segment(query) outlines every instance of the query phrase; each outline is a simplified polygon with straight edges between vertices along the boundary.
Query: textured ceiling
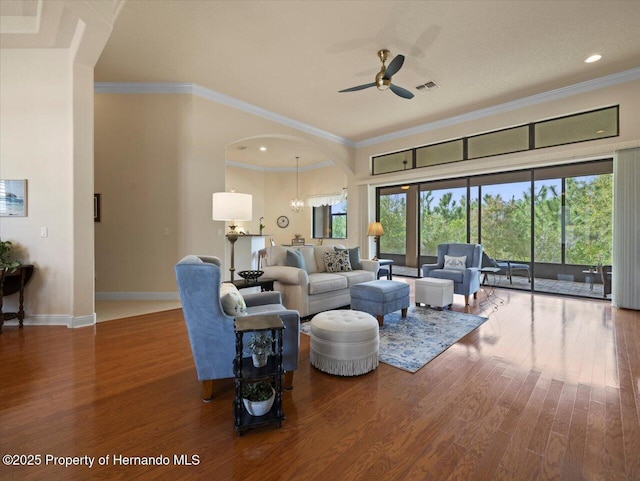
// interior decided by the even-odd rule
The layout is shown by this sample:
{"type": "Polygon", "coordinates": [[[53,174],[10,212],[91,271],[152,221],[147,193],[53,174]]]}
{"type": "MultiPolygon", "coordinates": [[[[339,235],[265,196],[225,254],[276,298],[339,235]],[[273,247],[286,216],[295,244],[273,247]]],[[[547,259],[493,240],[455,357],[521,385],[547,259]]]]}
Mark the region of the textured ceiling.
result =
{"type": "MultiPolygon", "coordinates": [[[[128,0],[123,7],[94,73],[97,82],[191,82],[351,141],[356,142],[630,69],[640,67],[640,1],[524,1],[385,1],[223,1],[128,0]],[[416,97],[409,101],[373,88],[351,93],[337,93],[342,89],[373,81],[380,64],[375,52],[381,48],[389,48],[392,57],[401,53],[407,57],[404,66],[393,78],[393,83],[414,91],[416,97]],[[442,88],[421,93],[414,87],[431,80],[437,82],[442,88]],[[585,64],[584,59],[595,52],[603,55],[601,62],[585,64]]],[[[49,9],[59,25],[56,35],[48,34],[49,46],[59,46],[70,39],[64,20],[65,2],[50,0],[43,2],[43,20],[49,9]]],[[[263,165],[268,158],[276,168],[290,166],[297,149],[292,149],[284,159],[270,159],[268,155],[252,159],[238,151],[228,159],[263,165]]],[[[34,15],[36,2],[2,0],[2,15],[34,15]]],[[[13,47],[18,37],[3,30],[2,47],[13,47]]]]}
{"type": "Polygon", "coordinates": [[[303,1],[152,1],[128,0],[123,9],[96,69],[96,81],[156,82],[192,82],[353,141],[357,141],[640,66],[640,1],[303,1]],[[407,56],[403,69],[393,77],[394,83],[409,89],[432,79],[442,87],[407,100],[373,88],[352,93],[337,93],[341,89],[373,81],[380,64],[375,52],[382,47],[407,56]],[[584,59],[597,51],[604,59],[594,64],[584,64],[584,59]]]}

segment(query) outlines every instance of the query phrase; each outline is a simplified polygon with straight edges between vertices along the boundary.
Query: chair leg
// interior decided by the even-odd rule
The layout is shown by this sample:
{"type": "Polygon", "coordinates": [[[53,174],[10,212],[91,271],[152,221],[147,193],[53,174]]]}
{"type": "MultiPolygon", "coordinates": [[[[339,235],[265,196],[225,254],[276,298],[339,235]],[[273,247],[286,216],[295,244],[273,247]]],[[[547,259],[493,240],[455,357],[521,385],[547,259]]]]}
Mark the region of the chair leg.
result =
{"type": "Polygon", "coordinates": [[[292,371],[287,371],[284,376],[283,385],[284,389],[287,390],[292,390],[293,388],[293,378],[294,372],[292,371]]]}
{"type": "Polygon", "coordinates": [[[467,295],[463,296],[465,297],[465,306],[469,306],[469,296],[467,295]]]}
{"type": "Polygon", "coordinates": [[[408,308],[405,308],[401,309],[401,312],[402,318],[406,318],[407,316],[407,312],[408,308]]]}
{"type": "Polygon", "coordinates": [[[478,291],[474,292],[473,297],[475,299],[477,299],[477,292],[478,291]]]}
{"type": "Polygon", "coordinates": [[[213,398],[213,387],[214,381],[212,380],[207,380],[202,382],[202,398],[203,402],[211,402],[213,398]]]}

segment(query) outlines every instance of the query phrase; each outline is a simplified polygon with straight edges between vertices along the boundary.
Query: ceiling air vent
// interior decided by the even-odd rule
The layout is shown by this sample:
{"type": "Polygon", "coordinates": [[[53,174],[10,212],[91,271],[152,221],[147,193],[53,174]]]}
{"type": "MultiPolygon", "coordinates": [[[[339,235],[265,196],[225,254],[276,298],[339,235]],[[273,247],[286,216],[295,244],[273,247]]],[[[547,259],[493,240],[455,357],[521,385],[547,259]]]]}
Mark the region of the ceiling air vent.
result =
{"type": "Polygon", "coordinates": [[[245,150],[248,148],[245,146],[238,146],[237,149],[243,151],[241,150],[245,150]]]}
{"type": "Polygon", "coordinates": [[[424,92],[434,90],[435,90],[441,87],[435,82],[433,81],[429,81],[425,83],[415,87],[417,91],[424,92]]]}

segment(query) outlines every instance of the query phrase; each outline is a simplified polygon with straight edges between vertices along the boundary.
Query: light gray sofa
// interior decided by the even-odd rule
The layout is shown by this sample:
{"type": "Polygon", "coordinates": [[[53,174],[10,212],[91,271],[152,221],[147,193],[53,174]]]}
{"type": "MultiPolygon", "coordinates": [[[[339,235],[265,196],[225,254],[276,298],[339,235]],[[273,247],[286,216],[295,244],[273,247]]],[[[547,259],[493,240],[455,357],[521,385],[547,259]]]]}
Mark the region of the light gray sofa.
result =
{"type": "Polygon", "coordinates": [[[294,247],[274,246],[266,248],[266,255],[263,267],[264,277],[275,280],[274,289],[281,292],[283,304],[289,309],[298,311],[301,317],[306,317],[324,311],[349,305],[351,301],[349,293],[350,287],[356,284],[374,280],[379,267],[377,261],[362,259],[361,264],[361,269],[343,272],[327,272],[324,253],[335,251],[334,247],[345,248],[342,246],[308,246],[294,247]],[[287,250],[297,250],[301,251],[306,266],[306,270],[296,267],[287,266],[287,250]]]}

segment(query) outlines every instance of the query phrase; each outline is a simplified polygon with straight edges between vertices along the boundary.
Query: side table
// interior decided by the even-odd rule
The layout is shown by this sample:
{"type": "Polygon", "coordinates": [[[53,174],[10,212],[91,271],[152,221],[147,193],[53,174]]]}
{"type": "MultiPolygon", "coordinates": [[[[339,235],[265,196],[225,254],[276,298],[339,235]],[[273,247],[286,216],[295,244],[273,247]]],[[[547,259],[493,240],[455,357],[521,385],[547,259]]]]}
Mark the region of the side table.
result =
{"type": "Polygon", "coordinates": [[[262,292],[267,291],[274,291],[274,279],[264,278],[260,278],[256,280],[250,280],[240,279],[232,281],[224,281],[233,283],[238,289],[254,287],[260,287],[262,292]]]}
{"type": "Polygon", "coordinates": [[[388,280],[392,280],[392,268],[394,261],[391,259],[378,259],[378,261],[380,268],[377,276],[378,280],[382,275],[386,275],[386,276],[388,280]],[[382,267],[387,265],[388,269],[384,267],[382,267]]]}
{"type": "Polygon", "coordinates": [[[285,417],[282,407],[282,395],[283,385],[282,378],[284,374],[282,350],[282,333],[285,325],[277,314],[265,315],[246,316],[235,318],[236,354],[234,361],[235,390],[234,411],[234,424],[238,435],[242,435],[244,430],[274,423],[280,428],[285,417]],[[242,398],[242,388],[245,383],[252,383],[266,381],[270,383],[275,392],[275,398],[270,411],[261,416],[252,416],[245,408],[242,398]],[[250,356],[244,357],[244,334],[251,332],[265,332],[270,332],[272,340],[272,350],[274,354],[269,356],[267,363],[264,367],[254,367],[250,356]]]}
{"type": "Polygon", "coordinates": [[[2,333],[3,324],[5,320],[19,319],[19,328],[23,328],[23,321],[25,316],[24,307],[24,288],[31,278],[34,270],[34,265],[21,265],[13,269],[0,269],[0,333],[2,333]],[[3,297],[14,294],[19,291],[19,308],[18,312],[3,312],[3,297]]]}
{"type": "Polygon", "coordinates": [[[487,291],[483,289],[487,296],[487,298],[495,294],[495,288],[498,284],[496,275],[503,269],[496,267],[481,267],[480,272],[483,276],[481,281],[481,285],[489,285],[489,290],[487,291]],[[487,281],[490,274],[492,277],[492,282],[487,281]]]}

